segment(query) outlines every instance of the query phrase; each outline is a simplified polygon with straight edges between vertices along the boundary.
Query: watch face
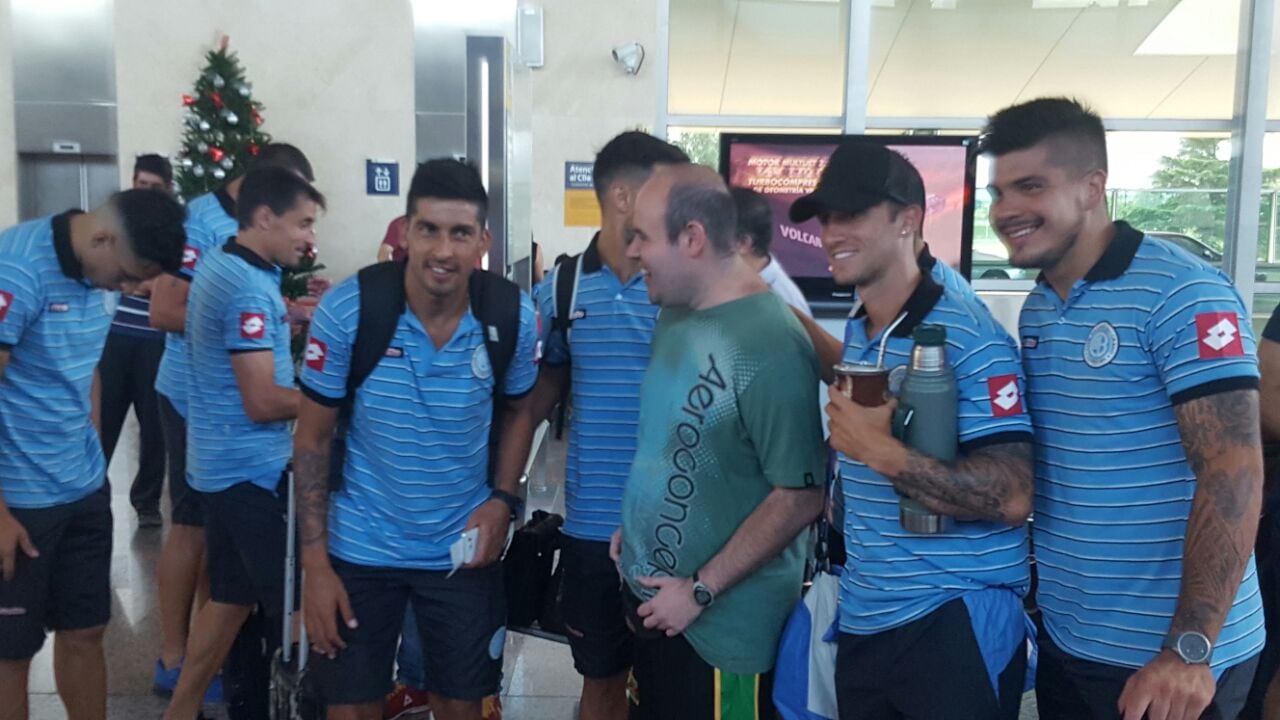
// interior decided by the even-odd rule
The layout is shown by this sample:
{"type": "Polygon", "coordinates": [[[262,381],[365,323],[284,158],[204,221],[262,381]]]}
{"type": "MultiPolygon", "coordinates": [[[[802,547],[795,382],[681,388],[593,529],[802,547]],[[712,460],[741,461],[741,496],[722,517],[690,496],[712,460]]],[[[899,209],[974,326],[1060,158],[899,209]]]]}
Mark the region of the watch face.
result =
{"type": "Polygon", "coordinates": [[[711,593],[705,587],[695,586],[694,591],[694,599],[697,604],[704,607],[710,605],[712,601],[711,593]]]}
{"type": "Polygon", "coordinates": [[[1208,639],[1199,633],[1187,632],[1178,637],[1177,648],[1180,655],[1189,663],[1201,663],[1207,661],[1211,648],[1208,639]]]}

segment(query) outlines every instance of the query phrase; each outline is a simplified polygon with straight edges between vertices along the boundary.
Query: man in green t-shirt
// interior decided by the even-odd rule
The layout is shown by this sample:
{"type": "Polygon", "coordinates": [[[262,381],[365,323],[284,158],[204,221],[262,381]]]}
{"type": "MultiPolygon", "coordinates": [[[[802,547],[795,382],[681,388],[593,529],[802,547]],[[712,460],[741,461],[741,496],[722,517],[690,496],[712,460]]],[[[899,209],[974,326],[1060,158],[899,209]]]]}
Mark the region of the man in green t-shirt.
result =
{"type": "Polygon", "coordinates": [[[658,169],[637,196],[629,255],[642,262],[651,301],[662,306],[652,345],[652,357],[642,385],[638,447],[623,497],[622,526],[614,539],[613,553],[624,579],[629,621],[638,638],[633,674],[633,719],[696,720],[771,717],[770,677],[783,624],[800,596],[804,556],[801,531],[820,514],[825,454],[817,400],[818,370],[815,352],[797,319],[735,252],[735,203],[719,177],[706,167],[682,166],[658,169]]]}

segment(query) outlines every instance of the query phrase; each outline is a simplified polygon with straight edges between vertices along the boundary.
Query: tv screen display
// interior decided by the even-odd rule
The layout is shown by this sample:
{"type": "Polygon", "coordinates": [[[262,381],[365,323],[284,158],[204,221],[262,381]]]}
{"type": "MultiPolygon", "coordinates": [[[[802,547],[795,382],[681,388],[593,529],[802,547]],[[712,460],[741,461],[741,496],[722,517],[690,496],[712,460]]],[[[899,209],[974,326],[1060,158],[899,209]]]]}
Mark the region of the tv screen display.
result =
{"type": "MultiPolygon", "coordinates": [[[[729,185],[753,189],[767,197],[774,213],[772,253],[812,301],[847,300],[850,289],[836,286],[831,278],[828,258],[820,243],[821,228],[817,218],[799,224],[790,222],[789,208],[796,199],[812,191],[841,136],[824,135],[724,134],[722,138],[721,170],[729,185]]],[[[920,173],[925,186],[926,214],[923,226],[924,238],[934,256],[969,276],[973,223],[974,160],[972,137],[872,135],[859,138],[883,144],[905,156],[920,173]]]]}

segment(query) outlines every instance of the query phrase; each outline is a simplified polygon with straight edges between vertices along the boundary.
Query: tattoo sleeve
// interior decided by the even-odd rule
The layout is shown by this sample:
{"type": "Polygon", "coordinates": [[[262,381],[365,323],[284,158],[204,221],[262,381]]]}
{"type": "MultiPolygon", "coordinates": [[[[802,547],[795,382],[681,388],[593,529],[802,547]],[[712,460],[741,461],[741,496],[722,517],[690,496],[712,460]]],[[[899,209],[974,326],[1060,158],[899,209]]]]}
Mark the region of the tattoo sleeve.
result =
{"type": "Polygon", "coordinates": [[[1184,450],[1197,482],[1185,536],[1182,580],[1171,632],[1198,631],[1215,641],[1236,595],[1255,540],[1262,500],[1262,464],[1258,393],[1254,390],[1235,390],[1188,401],[1175,407],[1184,450]]]}
{"type": "Polygon", "coordinates": [[[991,520],[1017,526],[1025,522],[1031,510],[1033,469],[1031,444],[1027,443],[1005,443],[981,448],[953,463],[945,463],[907,447],[906,468],[891,481],[900,492],[922,503],[932,511],[964,520],[991,520]]]}
{"type": "Polygon", "coordinates": [[[300,543],[304,548],[319,544],[323,550],[327,542],[327,518],[329,507],[328,479],[330,455],[327,445],[322,451],[296,447],[294,457],[294,474],[296,507],[300,543]]]}

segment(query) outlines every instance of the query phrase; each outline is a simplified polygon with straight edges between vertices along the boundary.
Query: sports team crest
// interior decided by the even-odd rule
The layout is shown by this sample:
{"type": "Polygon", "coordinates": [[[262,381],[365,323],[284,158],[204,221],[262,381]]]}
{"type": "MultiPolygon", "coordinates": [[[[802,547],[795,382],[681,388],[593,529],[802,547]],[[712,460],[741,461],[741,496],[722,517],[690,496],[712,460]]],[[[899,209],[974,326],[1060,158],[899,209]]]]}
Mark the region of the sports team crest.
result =
{"type": "Polygon", "coordinates": [[[1095,325],[1090,332],[1084,350],[1084,360],[1089,367],[1100,368],[1112,362],[1118,352],[1119,342],[1118,335],[1115,329],[1109,322],[1104,321],[1095,325]]]}

